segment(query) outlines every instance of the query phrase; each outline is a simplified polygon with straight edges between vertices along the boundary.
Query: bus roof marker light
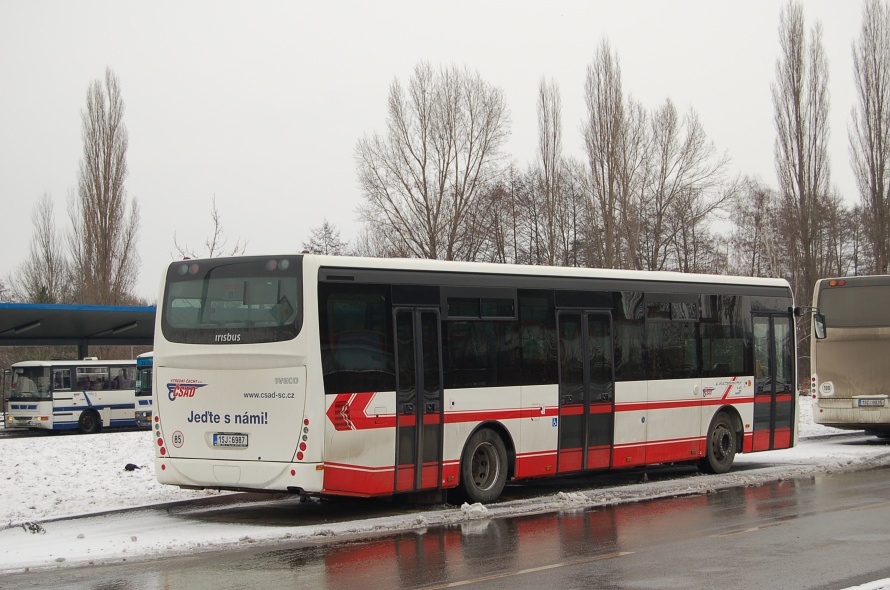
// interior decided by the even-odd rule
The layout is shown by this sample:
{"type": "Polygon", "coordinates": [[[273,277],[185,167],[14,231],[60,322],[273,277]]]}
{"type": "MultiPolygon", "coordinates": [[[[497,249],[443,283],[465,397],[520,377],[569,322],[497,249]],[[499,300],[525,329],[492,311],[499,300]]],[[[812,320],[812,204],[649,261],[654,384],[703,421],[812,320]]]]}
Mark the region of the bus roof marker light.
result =
{"type": "Polygon", "coordinates": [[[276,260],[268,260],[266,264],[266,270],[271,271],[273,271],[277,269],[278,264],[276,260]]]}
{"type": "Polygon", "coordinates": [[[189,266],[189,273],[194,275],[198,273],[200,269],[200,266],[196,263],[194,263],[189,266]]]}
{"type": "Polygon", "coordinates": [[[288,259],[284,259],[279,262],[279,268],[282,270],[286,270],[290,267],[289,266],[290,263],[288,259]]]}

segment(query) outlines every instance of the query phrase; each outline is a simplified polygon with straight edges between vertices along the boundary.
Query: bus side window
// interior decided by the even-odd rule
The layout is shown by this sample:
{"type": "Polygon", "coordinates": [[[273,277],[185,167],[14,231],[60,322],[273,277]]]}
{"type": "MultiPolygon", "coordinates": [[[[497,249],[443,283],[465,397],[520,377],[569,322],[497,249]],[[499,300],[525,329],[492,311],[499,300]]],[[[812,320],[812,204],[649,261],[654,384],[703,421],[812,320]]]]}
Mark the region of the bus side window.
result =
{"type": "Polygon", "coordinates": [[[53,384],[53,390],[71,390],[71,374],[69,369],[58,369],[54,371],[53,384]]]}

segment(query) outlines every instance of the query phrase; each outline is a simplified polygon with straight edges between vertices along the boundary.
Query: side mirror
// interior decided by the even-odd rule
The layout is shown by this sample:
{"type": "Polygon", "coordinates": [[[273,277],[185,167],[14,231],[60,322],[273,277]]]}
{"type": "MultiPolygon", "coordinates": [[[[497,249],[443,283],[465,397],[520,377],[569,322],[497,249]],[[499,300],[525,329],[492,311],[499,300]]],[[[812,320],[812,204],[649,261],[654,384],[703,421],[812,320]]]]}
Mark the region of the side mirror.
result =
{"type": "Polygon", "coordinates": [[[815,337],[818,339],[825,339],[827,334],[825,322],[825,316],[820,313],[815,313],[813,316],[813,325],[815,337]]]}

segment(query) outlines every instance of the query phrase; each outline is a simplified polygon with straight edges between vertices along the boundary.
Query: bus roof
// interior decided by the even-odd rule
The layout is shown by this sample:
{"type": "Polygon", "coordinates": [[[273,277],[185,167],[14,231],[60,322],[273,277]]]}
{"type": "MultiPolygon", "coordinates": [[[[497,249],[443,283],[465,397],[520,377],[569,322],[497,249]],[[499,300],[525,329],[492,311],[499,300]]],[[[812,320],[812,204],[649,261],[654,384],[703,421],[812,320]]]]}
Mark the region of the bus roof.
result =
{"type": "Polygon", "coordinates": [[[431,260],[427,259],[372,258],[314,255],[302,255],[305,261],[313,263],[320,267],[330,267],[364,269],[409,270],[450,273],[495,274],[545,277],[596,278],[632,281],[673,282],[708,284],[729,284],[790,288],[789,283],[784,279],[674,272],[670,271],[651,271],[527,265],[431,260]]]}
{"type": "Polygon", "coordinates": [[[110,360],[88,359],[81,359],[79,360],[41,360],[21,361],[13,364],[12,367],[69,367],[76,366],[80,367],[118,365],[136,365],[136,359],[120,359],[110,360]]]}

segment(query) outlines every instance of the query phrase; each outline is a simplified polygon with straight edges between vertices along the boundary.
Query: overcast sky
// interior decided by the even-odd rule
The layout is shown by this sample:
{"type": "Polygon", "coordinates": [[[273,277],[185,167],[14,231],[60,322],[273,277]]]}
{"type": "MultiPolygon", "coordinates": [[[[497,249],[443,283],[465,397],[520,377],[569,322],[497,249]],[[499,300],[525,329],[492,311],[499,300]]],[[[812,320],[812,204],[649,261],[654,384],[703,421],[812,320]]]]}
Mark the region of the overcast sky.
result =
{"type": "MultiPolygon", "coordinates": [[[[384,129],[388,88],[395,78],[406,84],[417,62],[465,66],[505,92],[513,126],[506,150],[521,168],[534,160],[537,135],[535,96],[542,76],[557,81],[563,101],[563,142],[566,154],[580,156],[584,75],[602,38],[607,38],[620,61],[624,91],[652,111],[669,97],[682,113],[693,107],[716,148],[732,157],[732,173],[755,176],[774,187],[773,147],[775,136],[770,88],[779,52],[777,27],[783,0],[707,1],[450,2],[141,2],[0,0],[0,198],[4,231],[0,232],[0,279],[26,259],[33,231],[32,212],[40,195],[51,194],[60,231],[68,230],[68,196],[76,190],[78,165],[82,156],[81,122],[88,86],[110,67],[120,79],[129,136],[127,193],[138,200],[141,214],[137,295],[155,303],[162,271],[175,254],[174,239],[199,251],[212,231],[211,210],[214,197],[230,247],[239,238],[248,242],[247,254],[297,251],[326,218],[350,241],[361,227],[355,211],[361,200],[352,156],[361,136],[384,129]]],[[[847,130],[854,101],[851,49],[861,25],[862,1],[805,1],[807,28],[821,20],[830,76],[832,182],[850,203],[859,202],[849,165],[847,130]]]]}

